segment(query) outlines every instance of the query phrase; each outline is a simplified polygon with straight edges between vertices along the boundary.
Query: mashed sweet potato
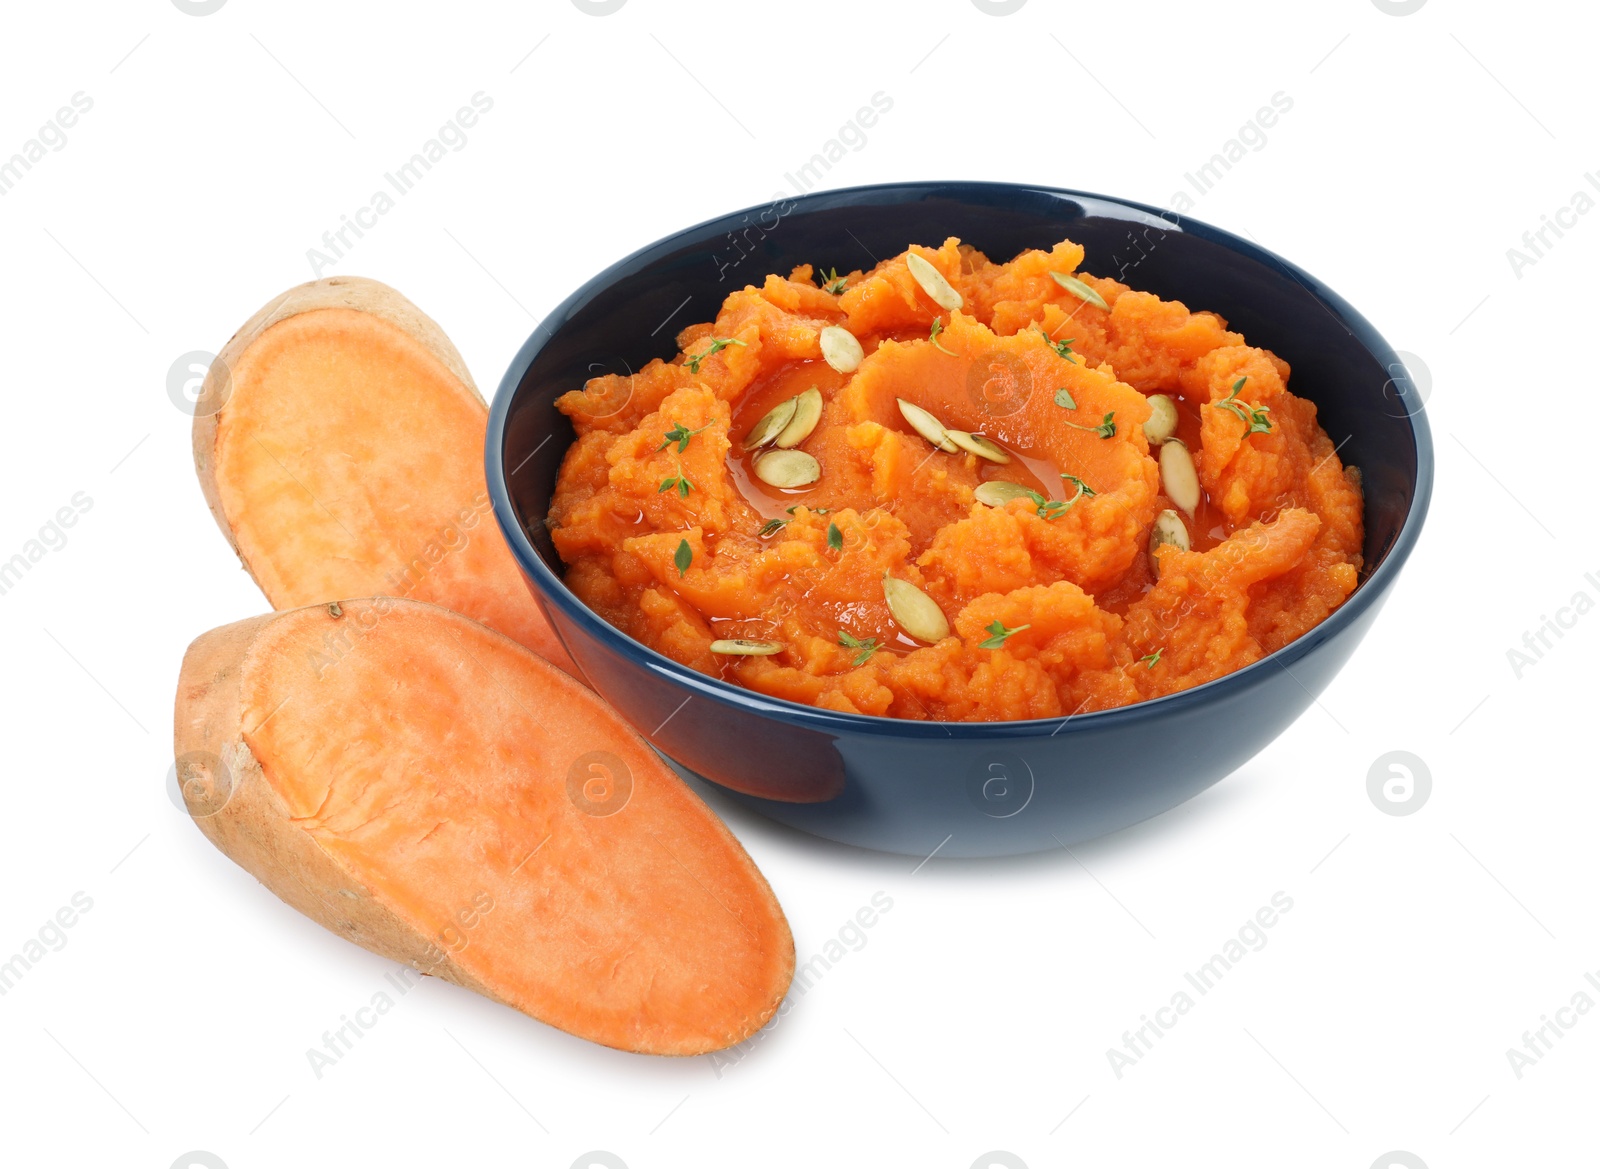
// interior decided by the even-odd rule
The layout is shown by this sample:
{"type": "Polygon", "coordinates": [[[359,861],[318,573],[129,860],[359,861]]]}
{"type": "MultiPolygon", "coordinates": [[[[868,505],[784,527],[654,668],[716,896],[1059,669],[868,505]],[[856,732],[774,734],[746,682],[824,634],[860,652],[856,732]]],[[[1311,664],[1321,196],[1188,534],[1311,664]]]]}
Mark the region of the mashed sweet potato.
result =
{"type": "Polygon", "coordinates": [[[681,663],[769,695],[841,711],[894,717],[979,721],[1056,717],[1140,701],[1203,683],[1257,660],[1317,625],[1355,589],[1362,558],[1360,474],[1342,466],[1310,403],[1287,392],[1288,364],[1229,330],[1221,317],[1077,271],[1084,252],[1069,240],[998,265],[952,237],[938,249],[916,246],[866,272],[816,278],[808,265],[728,295],[714,322],[685,328],[674,361],[654,361],[635,375],[597,377],[559,401],[578,434],[561,469],[548,523],[572,590],[615,627],[681,663]],[[773,444],[746,451],[746,439],[768,413],[814,386],[823,398],[820,420],[795,448],[815,460],[816,480],[794,489],[768,485],[756,469],[773,444]],[[1144,429],[1157,393],[1177,406],[1177,432],[1201,486],[1199,503],[1181,508],[1144,429]],[[919,642],[885,597],[885,574],[920,589],[946,617],[949,635],[919,642]],[[942,427],[988,438],[1009,463],[933,443],[908,422],[896,399],[924,408],[942,427]],[[822,330],[838,325],[858,339],[865,357],[845,373],[823,358],[822,330]],[[961,297],[955,311],[937,304],[911,255],[927,260],[961,297]],[[990,507],[973,493],[995,479],[1029,491],[990,507]],[[1181,519],[1183,541],[1152,544],[1151,531],[1181,519]]]}

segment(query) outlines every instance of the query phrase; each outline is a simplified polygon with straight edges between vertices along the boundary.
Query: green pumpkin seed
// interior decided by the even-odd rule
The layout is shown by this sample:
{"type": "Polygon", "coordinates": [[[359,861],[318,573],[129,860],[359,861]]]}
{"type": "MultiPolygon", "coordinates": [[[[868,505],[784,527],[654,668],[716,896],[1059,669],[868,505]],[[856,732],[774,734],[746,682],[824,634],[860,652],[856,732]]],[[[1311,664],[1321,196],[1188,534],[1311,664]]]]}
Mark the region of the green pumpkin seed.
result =
{"type": "Polygon", "coordinates": [[[1153,568],[1160,569],[1156,553],[1158,548],[1164,545],[1175,547],[1183,551],[1189,551],[1191,547],[1190,537],[1183,519],[1176,511],[1165,509],[1156,516],[1151,532],[1149,544],[1149,552],[1153,568]]]}
{"type": "Polygon", "coordinates": [[[819,343],[824,360],[831,368],[841,373],[853,372],[864,358],[864,352],[858,339],[847,330],[839,326],[827,326],[819,332],[819,343]]]}
{"type": "Polygon", "coordinates": [[[713,653],[732,656],[769,656],[780,652],[783,648],[782,643],[745,639],[720,639],[712,642],[709,648],[713,653]]]}
{"type": "Polygon", "coordinates": [[[755,450],[766,445],[783,432],[793,418],[797,410],[798,399],[790,398],[781,403],[766,414],[747,435],[743,444],[745,450],[755,450]]]}
{"type": "Polygon", "coordinates": [[[956,311],[964,305],[963,297],[931,263],[916,253],[908,252],[906,258],[907,268],[920,287],[934,302],[947,311],[956,311]]]}
{"type": "Polygon", "coordinates": [[[1177,406],[1168,395],[1157,394],[1150,396],[1147,400],[1151,408],[1151,416],[1143,425],[1143,432],[1148,442],[1152,444],[1162,443],[1175,434],[1179,422],[1177,406]]]}
{"type": "Polygon", "coordinates": [[[992,480],[981,484],[974,490],[974,496],[977,501],[991,507],[1002,508],[1013,499],[1022,498],[1036,500],[1037,493],[1019,484],[1001,480],[992,480]]]}
{"type": "Polygon", "coordinates": [[[792,400],[795,405],[791,420],[773,440],[776,447],[786,449],[796,447],[812,433],[820,419],[823,406],[822,394],[813,386],[792,400]]]}
{"type": "Polygon", "coordinates": [[[922,408],[902,398],[897,398],[897,404],[901,414],[917,433],[939,449],[953,454],[958,448],[937,418],[922,408]]]}
{"type": "Polygon", "coordinates": [[[1060,286],[1083,301],[1103,310],[1109,309],[1107,303],[1097,291],[1087,284],[1072,276],[1052,270],[1049,274],[1060,286]]]}
{"type": "Polygon", "coordinates": [[[778,488],[799,488],[815,483],[820,477],[820,465],[816,459],[802,451],[792,450],[772,450],[761,455],[755,460],[754,470],[757,477],[763,482],[778,488]]]}
{"type": "Polygon", "coordinates": [[[1009,464],[1012,458],[997,444],[985,437],[958,430],[945,430],[949,439],[962,449],[988,461],[999,464],[1009,464]]]}
{"type": "Polygon", "coordinates": [[[1186,445],[1180,440],[1172,438],[1163,442],[1159,456],[1159,465],[1163,490],[1169,499],[1192,518],[1201,498],[1201,488],[1193,459],[1186,445]]]}
{"type": "Polygon", "coordinates": [[[950,635],[950,628],[947,618],[936,602],[923,591],[909,582],[897,579],[885,573],[883,580],[884,593],[894,619],[905,632],[916,640],[928,643],[935,643],[950,635]]]}

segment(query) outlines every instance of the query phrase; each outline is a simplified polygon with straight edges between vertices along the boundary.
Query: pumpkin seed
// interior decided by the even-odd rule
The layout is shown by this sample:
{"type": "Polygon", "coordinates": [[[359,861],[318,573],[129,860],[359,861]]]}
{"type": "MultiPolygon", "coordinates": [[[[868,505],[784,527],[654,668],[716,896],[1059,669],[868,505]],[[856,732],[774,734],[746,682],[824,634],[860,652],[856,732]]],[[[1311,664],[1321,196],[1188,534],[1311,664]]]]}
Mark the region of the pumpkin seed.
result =
{"type": "Polygon", "coordinates": [[[936,602],[914,584],[893,577],[886,572],[883,578],[884,593],[894,619],[907,634],[920,641],[934,644],[950,634],[949,622],[936,602]]]}
{"type": "Polygon", "coordinates": [[[1173,546],[1188,552],[1191,546],[1188,530],[1182,518],[1176,511],[1165,509],[1156,516],[1151,532],[1149,544],[1149,551],[1152,567],[1159,569],[1156,550],[1163,545],[1173,546]]]}
{"type": "Polygon", "coordinates": [[[959,447],[979,457],[998,464],[1009,464],[1012,458],[997,444],[985,437],[958,430],[946,430],[947,437],[959,447]]]}
{"type": "Polygon", "coordinates": [[[713,641],[709,647],[712,653],[733,656],[768,656],[778,653],[783,649],[782,643],[737,638],[713,641]]]}
{"type": "Polygon", "coordinates": [[[755,460],[754,469],[756,475],[763,483],[780,488],[796,488],[810,485],[820,479],[820,463],[808,453],[796,450],[773,450],[763,454],[755,460]]]}
{"type": "Polygon", "coordinates": [[[824,327],[819,334],[819,342],[824,359],[829,366],[838,372],[845,373],[853,372],[864,358],[864,352],[858,339],[846,329],[836,325],[824,327]]]}
{"type": "Polygon", "coordinates": [[[1087,303],[1103,310],[1109,309],[1107,303],[1095,289],[1075,277],[1052,270],[1049,274],[1060,286],[1087,303]]]}
{"type": "Polygon", "coordinates": [[[810,435],[820,420],[823,404],[822,394],[813,386],[793,399],[795,406],[791,420],[776,437],[775,446],[786,449],[796,447],[810,435]]]}
{"type": "Polygon", "coordinates": [[[934,302],[947,311],[954,311],[963,307],[963,297],[931,263],[918,254],[908,252],[906,258],[907,268],[920,287],[934,302]]]}
{"type": "Polygon", "coordinates": [[[1192,518],[1200,501],[1201,489],[1193,459],[1187,447],[1180,439],[1168,438],[1161,446],[1159,461],[1162,486],[1167,497],[1192,518]]]}
{"type": "Polygon", "coordinates": [[[1178,423],[1178,411],[1172,399],[1166,395],[1158,394],[1150,396],[1147,400],[1151,408],[1151,416],[1143,425],[1144,436],[1152,444],[1161,443],[1175,434],[1178,423]]]}
{"type": "Polygon", "coordinates": [[[999,508],[1003,507],[1013,499],[1021,498],[1036,499],[1037,494],[1022,485],[1002,480],[992,480],[981,484],[973,491],[976,500],[988,506],[999,508]]]}
{"type": "Polygon", "coordinates": [[[793,418],[798,408],[798,398],[790,398],[781,403],[766,414],[747,435],[743,444],[745,450],[755,450],[768,444],[785,429],[793,418]]]}
{"type": "Polygon", "coordinates": [[[951,453],[955,452],[958,448],[937,418],[922,408],[902,398],[897,398],[898,406],[901,414],[917,433],[939,449],[951,453]]]}

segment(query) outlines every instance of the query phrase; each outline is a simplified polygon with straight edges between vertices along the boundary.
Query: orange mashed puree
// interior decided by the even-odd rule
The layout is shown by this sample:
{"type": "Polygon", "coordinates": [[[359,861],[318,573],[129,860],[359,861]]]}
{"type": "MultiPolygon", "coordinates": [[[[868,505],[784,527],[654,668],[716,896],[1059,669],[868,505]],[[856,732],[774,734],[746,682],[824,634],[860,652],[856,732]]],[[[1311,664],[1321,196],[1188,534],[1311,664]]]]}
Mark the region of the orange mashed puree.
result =
{"type": "Polygon", "coordinates": [[[630,375],[597,377],[558,401],[578,435],[565,458],[547,522],[573,592],[616,628],[680,663],[768,695],[844,712],[917,719],[984,721],[1058,717],[1142,701],[1207,682],[1273,652],[1322,621],[1357,585],[1363,534],[1359,471],[1342,466],[1312,404],[1288,392],[1289,365],[1230,330],[1221,317],[1078,271],[1084,250],[1069,240],[998,265],[952,237],[937,249],[919,246],[840,281],[804,266],[728,295],[714,321],[682,330],[679,355],[630,375]],[[758,479],[744,439],[773,407],[814,386],[825,400],[819,423],[797,448],[816,459],[821,476],[805,487],[780,489],[758,479]],[[1203,491],[1189,514],[1165,496],[1157,452],[1143,431],[1156,393],[1172,400],[1203,491]],[[950,633],[931,645],[909,636],[885,600],[885,573],[919,587],[946,615],[950,633]],[[908,424],[895,399],[920,405],[945,426],[989,438],[1011,457],[1008,464],[937,448],[908,424]],[[845,374],[824,361],[818,334],[839,325],[858,338],[866,357],[845,374]],[[940,308],[907,265],[912,252],[930,263],[962,297],[959,310],[940,308]],[[998,478],[1071,505],[1052,509],[1025,495],[994,508],[974,499],[975,488],[998,478]],[[1153,524],[1166,508],[1182,516],[1191,548],[1150,543],[1153,524]],[[725,638],[769,642],[763,657],[712,652],[725,638]],[[1071,275],[1106,303],[1103,310],[1051,275],[1071,275]]]}

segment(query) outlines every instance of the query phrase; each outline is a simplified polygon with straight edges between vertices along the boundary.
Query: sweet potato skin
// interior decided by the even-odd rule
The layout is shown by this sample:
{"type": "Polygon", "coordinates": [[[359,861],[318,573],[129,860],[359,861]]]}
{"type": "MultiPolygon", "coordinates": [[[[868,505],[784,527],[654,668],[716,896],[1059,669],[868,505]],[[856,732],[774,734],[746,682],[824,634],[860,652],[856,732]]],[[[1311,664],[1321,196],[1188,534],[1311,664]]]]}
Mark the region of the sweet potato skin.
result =
{"type": "Polygon", "coordinates": [[[697,1055],[741,1042],[772,1017],[795,969],[792,937],[769,887],[729,832],[593,694],[508,639],[456,614],[421,602],[374,598],[262,616],[206,633],[189,648],[179,679],[175,736],[182,792],[198,826],[215,845],[305,915],[371,951],[448,980],[598,1043],[653,1054],[697,1055]],[[370,695],[374,726],[391,725],[400,740],[434,716],[452,728],[437,748],[442,768],[408,768],[403,756],[362,775],[358,765],[374,736],[341,741],[345,718],[324,727],[306,714],[367,697],[322,688],[347,686],[372,664],[351,656],[323,670],[307,661],[335,635],[365,627],[350,655],[412,653],[417,691],[439,693],[438,670],[475,678],[542,722],[585,726],[584,742],[613,745],[632,771],[634,815],[585,816],[574,810],[564,758],[507,798],[486,758],[504,772],[526,756],[526,731],[454,760],[451,744],[474,742],[469,709],[483,698],[458,684],[438,708],[413,709],[397,678],[393,695],[370,695]],[[468,866],[504,875],[503,851],[540,845],[514,885],[493,885],[499,904],[465,949],[441,948],[418,912],[414,890],[438,888],[447,913],[466,895],[440,876],[468,866]],[[401,809],[377,832],[403,838],[416,874],[374,873],[367,861],[393,844],[372,845],[363,798],[369,775],[398,772],[406,778],[378,795],[380,804],[401,809]],[[499,802],[462,801],[449,821],[431,829],[444,789],[500,794],[499,802]],[[361,790],[342,813],[364,821],[354,833],[339,825],[334,794],[343,770],[361,790]],[[292,775],[295,742],[309,743],[329,775],[292,775]],[[639,917],[658,882],[639,878],[651,863],[660,867],[658,918],[639,917]],[[495,954],[527,956],[509,973],[488,963],[495,954]],[[705,913],[705,920],[674,922],[674,914],[705,913]],[[634,878],[614,889],[614,869],[634,878]]]}
{"type": "MultiPolygon", "coordinates": [[[[478,466],[487,410],[462,358],[441,328],[395,289],[361,277],[331,277],[292,288],[265,305],[232,337],[207,372],[201,400],[221,407],[196,412],[193,424],[194,462],[203,493],[214,518],[236,555],[274,607],[281,609],[375,593],[410,596],[454,608],[509,635],[577,677],[579,672],[524,582],[494,523],[481,477],[458,498],[438,499],[423,512],[383,515],[383,523],[415,528],[401,547],[376,557],[373,547],[383,545],[374,516],[353,515],[335,499],[343,518],[324,508],[307,508],[310,519],[331,518],[349,539],[313,565],[296,560],[296,550],[262,537],[259,524],[275,502],[259,494],[259,484],[226,483],[225,430],[238,423],[232,450],[251,450],[260,439],[249,428],[261,409],[248,378],[253,350],[274,345],[273,329],[296,327],[297,321],[337,320],[340,313],[373,319],[419,348],[442,379],[455,383],[454,423],[480,427],[473,443],[461,443],[459,431],[450,431],[464,451],[451,453],[450,466],[478,466]],[[443,531],[468,539],[465,550],[449,553],[447,562],[414,578],[410,563],[425,564],[424,554],[440,555],[436,539],[443,531]]],[[[342,459],[360,466],[415,471],[389,434],[352,435],[350,449],[317,450],[306,456],[332,466],[342,459]]],[[[307,398],[287,415],[302,418],[319,409],[313,384],[293,389],[307,398]]],[[[403,398],[404,385],[392,387],[403,398]]]]}
{"type": "Polygon", "coordinates": [[[433,946],[335,863],[311,838],[293,825],[289,811],[244,739],[241,681],[250,650],[258,635],[279,615],[267,614],[216,629],[194,640],[182,663],[175,712],[175,748],[181,793],[198,828],[218,848],[289,905],[335,933],[379,955],[429,973],[494,999],[498,997],[448,959],[437,963],[433,946]]]}

